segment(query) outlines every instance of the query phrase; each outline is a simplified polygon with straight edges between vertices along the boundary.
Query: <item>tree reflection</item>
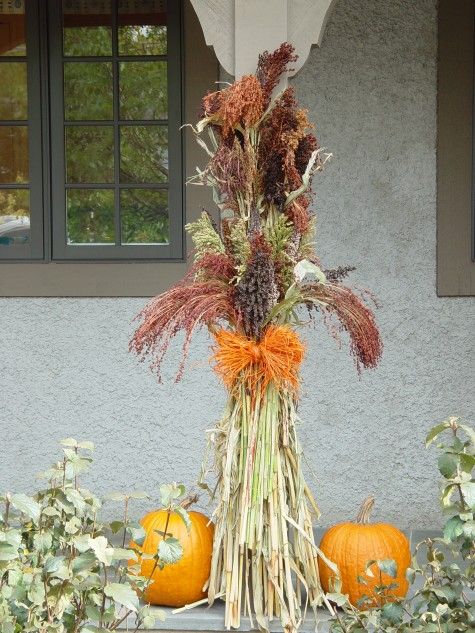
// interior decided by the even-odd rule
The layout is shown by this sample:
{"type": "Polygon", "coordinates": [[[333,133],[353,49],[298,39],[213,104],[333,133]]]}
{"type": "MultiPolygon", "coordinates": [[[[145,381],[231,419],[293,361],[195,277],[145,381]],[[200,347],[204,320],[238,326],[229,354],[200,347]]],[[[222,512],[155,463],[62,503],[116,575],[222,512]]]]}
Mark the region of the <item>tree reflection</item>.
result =
{"type": "Polygon", "coordinates": [[[121,157],[120,174],[121,182],[136,183],[157,183],[167,182],[169,177],[168,166],[168,136],[166,127],[152,126],[122,126],[121,131],[121,157]]]}
{"type": "Polygon", "coordinates": [[[121,191],[121,211],[122,243],[169,243],[169,236],[168,197],[167,191],[144,189],[129,189],[121,191]]]}
{"type": "Polygon", "coordinates": [[[67,193],[67,231],[69,244],[88,244],[115,243],[114,219],[115,211],[114,190],[85,189],[70,189],[67,193]]]}
{"type": "MultiPolygon", "coordinates": [[[[167,52],[167,29],[165,25],[151,26],[153,25],[128,25],[119,27],[118,39],[119,55],[165,55],[167,52]]],[[[119,15],[119,23],[123,23],[127,19],[127,15],[119,15]]]]}

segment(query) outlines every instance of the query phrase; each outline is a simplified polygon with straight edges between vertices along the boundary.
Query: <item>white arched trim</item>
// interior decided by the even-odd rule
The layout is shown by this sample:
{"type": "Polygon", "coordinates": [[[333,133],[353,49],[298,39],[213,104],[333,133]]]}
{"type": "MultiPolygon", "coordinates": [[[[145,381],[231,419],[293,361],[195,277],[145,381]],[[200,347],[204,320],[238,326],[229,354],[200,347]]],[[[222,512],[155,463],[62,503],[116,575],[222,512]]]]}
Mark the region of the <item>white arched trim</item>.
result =
{"type": "Polygon", "coordinates": [[[203,30],[206,43],[213,48],[220,63],[229,74],[237,76],[253,71],[257,57],[264,49],[271,50],[277,47],[284,41],[289,41],[294,45],[299,58],[291,74],[295,74],[304,64],[309,54],[311,46],[315,44],[320,46],[330,12],[336,0],[201,0],[191,0],[203,30]]]}

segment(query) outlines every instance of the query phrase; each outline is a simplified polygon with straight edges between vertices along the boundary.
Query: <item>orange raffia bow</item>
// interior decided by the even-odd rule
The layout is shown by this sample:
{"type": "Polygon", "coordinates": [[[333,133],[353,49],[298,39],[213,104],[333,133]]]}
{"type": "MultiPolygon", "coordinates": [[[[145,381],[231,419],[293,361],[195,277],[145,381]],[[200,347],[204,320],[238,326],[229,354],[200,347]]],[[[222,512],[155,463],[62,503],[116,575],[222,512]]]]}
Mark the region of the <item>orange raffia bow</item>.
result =
{"type": "Polygon", "coordinates": [[[269,326],[260,341],[256,341],[238,333],[222,329],[213,334],[217,344],[213,349],[214,369],[221,377],[228,388],[234,388],[240,380],[244,380],[249,389],[254,389],[258,387],[263,391],[271,381],[279,388],[286,387],[297,392],[299,385],[298,373],[304,354],[304,346],[295,332],[289,326],[269,326]]]}

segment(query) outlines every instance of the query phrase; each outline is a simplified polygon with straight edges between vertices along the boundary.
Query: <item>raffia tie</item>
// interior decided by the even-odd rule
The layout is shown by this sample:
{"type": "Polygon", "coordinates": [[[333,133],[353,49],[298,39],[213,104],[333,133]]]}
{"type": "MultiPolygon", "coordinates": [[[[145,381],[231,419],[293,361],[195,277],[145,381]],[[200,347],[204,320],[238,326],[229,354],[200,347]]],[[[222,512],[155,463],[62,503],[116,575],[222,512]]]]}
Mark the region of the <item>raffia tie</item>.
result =
{"type": "Polygon", "coordinates": [[[289,388],[297,393],[299,386],[299,371],[304,355],[304,347],[296,332],[287,326],[267,326],[263,336],[259,342],[236,332],[222,329],[214,333],[216,344],[213,348],[214,369],[231,391],[244,381],[247,387],[252,391],[259,389],[262,393],[271,381],[279,388],[289,388]]]}

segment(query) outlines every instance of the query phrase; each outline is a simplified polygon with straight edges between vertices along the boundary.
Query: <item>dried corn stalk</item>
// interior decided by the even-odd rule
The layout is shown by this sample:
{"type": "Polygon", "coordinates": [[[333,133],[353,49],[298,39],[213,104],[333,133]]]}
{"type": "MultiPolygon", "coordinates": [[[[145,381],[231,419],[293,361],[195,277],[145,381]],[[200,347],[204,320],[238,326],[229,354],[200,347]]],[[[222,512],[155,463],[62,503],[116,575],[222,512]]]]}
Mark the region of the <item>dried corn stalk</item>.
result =
{"type": "Polygon", "coordinates": [[[350,269],[341,267],[324,275],[313,247],[314,220],[310,209],[312,178],[328,158],[319,147],[305,110],[299,109],[291,87],[272,100],[272,92],[282,74],[295,59],[291,44],[283,44],[277,51],[260,56],[257,72],[203,98],[202,117],[194,131],[210,158],[206,168],[191,179],[191,183],[210,186],[221,215],[219,228],[206,213],[188,228],[195,244],[194,263],[184,280],[155,299],[138,315],[141,322],[129,346],[142,358],[152,354],[152,368],[157,371],[172,338],[180,331],[185,331],[184,359],[195,328],[205,326],[215,336],[214,365],[230,391],[225,415],[211,434],[217,485],[213,495],[217,503],[213,516],[216,526],[208,594],[210,604],[218,597],[226,602],[226,628],[239,627],[242,613],[248,613],[254,625],[265,630],[273,619],[279,617],[286,631],[297,631],[309,604],[314,609],[326,600],[319,583],[317,557],[322,555],[313,541],[313,518],[319,511],[301,472],[301,452],[296,433],[299,368],[304,350],[294,330],[301,324],[298,308],[305,307],[312,318],[320,314],[336,336],[344,329],[349,335],[357,367],[375,367],[383,348],[372,312],[358,296],[340,283],[350,269]]]}

